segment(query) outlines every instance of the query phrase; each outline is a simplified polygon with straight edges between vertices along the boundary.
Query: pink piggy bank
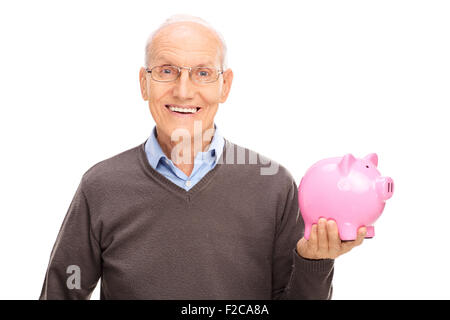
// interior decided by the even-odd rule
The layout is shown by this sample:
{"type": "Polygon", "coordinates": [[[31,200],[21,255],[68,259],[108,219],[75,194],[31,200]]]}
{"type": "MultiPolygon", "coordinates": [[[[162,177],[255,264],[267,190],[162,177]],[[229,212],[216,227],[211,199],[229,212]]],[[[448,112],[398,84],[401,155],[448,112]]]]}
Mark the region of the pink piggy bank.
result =
{"type": "Polygon", "coordinates": [[[319,218],[323,218],[335,220],[337,224],[340,238],[344,241],[356,239],[358,229],[364,225],[367,229],[366,238],[372,238],[374,234],[373,224],[385,208],[385,200],[392,198],[394,185],[391,177],[382,177],[377,169],[378,157],[374,152],[361,159],[357,159],[352,154],[348,154],[343,157],[328,158],[315,163],[306,173],[299,184],[299,206],[305,225],[305,239],[309,239],[312,224],[318,223],[319,218]]]}

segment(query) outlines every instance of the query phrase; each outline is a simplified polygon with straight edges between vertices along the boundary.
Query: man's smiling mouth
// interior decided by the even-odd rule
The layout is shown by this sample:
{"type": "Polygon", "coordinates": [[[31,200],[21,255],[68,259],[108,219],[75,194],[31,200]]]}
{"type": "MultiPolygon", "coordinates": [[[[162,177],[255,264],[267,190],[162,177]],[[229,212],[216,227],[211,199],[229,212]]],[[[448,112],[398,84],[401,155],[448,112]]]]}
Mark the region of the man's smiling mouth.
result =
{"type": "Polygon", "coordinates": [[[194,114],[200,111],[201,109],[200,107],[196,106],[183,106],[170,104],[166,104],[165,107],[169,110],[174,113],[180,114],[184,114],[186,115],[190,114],[194,114]]]}

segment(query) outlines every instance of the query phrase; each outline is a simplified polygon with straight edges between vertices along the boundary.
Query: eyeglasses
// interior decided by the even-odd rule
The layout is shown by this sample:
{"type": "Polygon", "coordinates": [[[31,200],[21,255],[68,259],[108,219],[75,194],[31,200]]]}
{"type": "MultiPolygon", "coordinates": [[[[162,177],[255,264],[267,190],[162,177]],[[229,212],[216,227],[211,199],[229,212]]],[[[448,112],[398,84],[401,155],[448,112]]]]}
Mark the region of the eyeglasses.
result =
{"type": "Polygon", "coordinates": [[[219,77],[223,72],[222,70],[206,67],[181,67],[170,65],[164,65],[162,66],[155,66],[150,69],[148,68],[144,69],[150,74],[152,79],[156,81],[163,82],[168,82],[175,81],[180,75],[182,69],[189,69],[189,76],[191,80],[197,83],[209,83],[217,81],[219,77]]]}

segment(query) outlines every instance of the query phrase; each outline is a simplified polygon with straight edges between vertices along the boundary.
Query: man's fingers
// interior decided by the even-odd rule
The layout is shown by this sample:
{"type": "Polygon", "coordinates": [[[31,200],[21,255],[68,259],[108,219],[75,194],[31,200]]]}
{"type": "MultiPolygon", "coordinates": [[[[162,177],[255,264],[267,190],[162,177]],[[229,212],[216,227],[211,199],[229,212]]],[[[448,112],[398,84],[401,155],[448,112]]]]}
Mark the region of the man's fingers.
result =
{"type": "Polygon", "coordinates": [[[317,224],[312,225],[309,239],[307,243],[307,251],[313,256],[319,258],[329,258],[334,259],[344,253],[350,251],[353,247],[361,245],[367,233],[366,227],[361,227],[358,231],[357,237],[354,241],[342,242],[339,236],[338,228],[336,223],[333,219],[328,221],[322,217],[317,224]]]}
{"type": "Polygon", "coordinates": [[[329,248],[328,243],[327,228],[326,219],[322,218],[320,218],[318,224],[318,249],[319,253],[321,256],[329,254],[328,253],[329,248]]]}
{"type": "Polygon", "coordinates": [[[311,228],[310,236],[309,238],[308,245],[312,252],[316,252],[318,248],[317,230],[317,224],[313,224],[311,228]]]}
{"type": "Polygon", "coordinates": [[[339,236],[338,229],[336,222],[334,220],[330,220],[328,221],[327,222],[327,234],[329,242],[329,253],[332,258],[333,258],[337,257],[340,253],[341,249],[341,240],[339,236]]]}
{"type": "Polygon", "coordinates": [[[361,245],[367,233],[367,231],[366,227],[362,227],[358,229],[358,233],[356,241],[356,246],[361,245]]]}

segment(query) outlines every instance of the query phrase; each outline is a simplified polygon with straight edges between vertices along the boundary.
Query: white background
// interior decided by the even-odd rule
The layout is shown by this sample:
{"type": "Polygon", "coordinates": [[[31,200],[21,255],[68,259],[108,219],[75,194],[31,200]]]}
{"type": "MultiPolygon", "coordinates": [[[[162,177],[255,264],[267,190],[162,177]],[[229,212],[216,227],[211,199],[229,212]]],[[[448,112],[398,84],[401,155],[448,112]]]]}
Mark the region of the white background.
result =
{"type": "MultiPolygon", "coordinates": [[[[82,174],[95,163],[142,143],[149,135],[154,124],[146,103],[140,97],[138,71],[143,64],[145,40],[171,14],[185,13],[203,17],[224,35],[229,51],[228,62],[235,75],[229,100],[219,107],[216,123],[226,138],[278,161],[290,171],[298,183],[308,168],[319,159],[352,153],[358,158],[375,151],[379,157],[379,172],[395,179],[395,192],[375,226],[376,237],[336,260],[333,299],[449,299],[449,245],[450,213],[449,206],[450,154],[448,145],[450,105],[450,5],[447,1],[150,1],[2,1],[0,5],[0,94],[1,166],[0,299],[38,299],[52,247],[82,174]],[[276,76],[281,67],[284,79],[276,76]]],[[[92,298],[99,299],[98,285],[92,298]]]]}

